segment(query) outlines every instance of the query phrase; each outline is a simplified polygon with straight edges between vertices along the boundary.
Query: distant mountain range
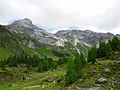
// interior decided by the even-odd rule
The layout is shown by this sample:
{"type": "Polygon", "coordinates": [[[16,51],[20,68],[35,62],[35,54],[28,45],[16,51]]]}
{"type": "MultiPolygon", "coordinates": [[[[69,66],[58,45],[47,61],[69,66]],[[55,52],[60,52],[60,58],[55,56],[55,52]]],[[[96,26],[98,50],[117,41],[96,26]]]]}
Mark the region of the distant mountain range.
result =
{"type": "MultiPolygon", "coordinates": [[[[33,24],[31,20],[27,18],[23,18],[25,19],[15,21],[11,24],[10,25],[6,25],[5,28],[11,32],[21,33],[24,34],[28,35],[33,38],[37,40],[39,42],[44,44],[55,45],[59,46],[63,46],[65,42],[70,42],[75,45],[77,45],[77,43],[82,44],[84,44],[88,46],[92,44],[96,44],[97,43],[101,40],[108,40],[112,38],[112,37],[116,35],[112,34],[113,33],[97,33],[90,30],[61,30],[54,34],[50,33],[49,33],[45,30],[41,28],[40,28],[33,24]]],[[[116,36],[120,37],[120,36],[118,33],[116,36]]]]}

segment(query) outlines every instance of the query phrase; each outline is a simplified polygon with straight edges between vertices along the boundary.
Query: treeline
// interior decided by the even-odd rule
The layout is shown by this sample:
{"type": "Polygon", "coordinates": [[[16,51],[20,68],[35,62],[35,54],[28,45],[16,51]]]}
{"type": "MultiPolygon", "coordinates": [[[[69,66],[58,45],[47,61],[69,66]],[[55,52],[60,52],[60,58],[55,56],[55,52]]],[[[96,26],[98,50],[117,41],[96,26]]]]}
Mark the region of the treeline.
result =
{"type": "Polygon", "coordinates": [[[73,57],[71,54],[71,57],[69,57],[67,65],[67,68],[65,76],[65,85],[67,85],[71,84],[77,80],[77,79],[81,78],[83,73],[84,73],[83,69],[85,66],[85,65],[89,63],[94,64],[96,62],[96,58],[100,58],[109,56],[113,51],[119,51],[120,49],[120,41],[117,37],[113,37],[113,39],[108,41],[109,42],[101,41],[99,42],[99,46],[97,49],[96,45],[94,45],[88,50],[88,54],[86,59],[81,51],[80,53],[76,51],[73,55],[73,57]]]}
{"type": "Polygon", "coordinates": [[[77,79],[81,78],[83,73],[85,72],[83,71],[85,66],[89,63],[95,64],[94,63],[96,62],[96,58],[100,58],[108,56],[114,51],[119,51],[120,49],[120,41],[117,37],[113,37],[113,39],[108,41],[109,42],[101,41],[99,42],[99,46],[97,49],[96,45],[94,45],[89,49],[87,57],[85,57],[83,52],[80,52],[76,49],[73,50],[70,55],[62,54],[60,54],[55,52],[60,58],[58,60],[54,60],[51,58],[46,57],[48,56],[44,56],[44,58],[39,57],[38,55],[30,56],[25,54],[19,55],[9,56],[9,57],[5,59],[0,61],[0,67],[4,69],[6,66],[11,67],[17,67],[18,64],[25,64],[28,69],[34,68],[35,67],[37,72],[41,72],[39,73],[52,69],[56,69],[58,65],[65,64],[67,63],[65,78],[65,85],[67,85],[71,84],[77,80],[77,79]]]}
{"type": "Polygon", "coordinates": [[[56,66],[63,64],[67,62],[67,57],[65,56],[61,57],[57,60],[53,60],[52,58],[47,58],[49,57],[44,56],[44,58],[39,57],[38,55],[31,56],[24,54],[26,55],[18,55],[10,56],[7,58],[3,60],[0,60],[0,67],[3,69],[5,69],[5,67],[17,67],[17,65],[21,64],[25,64],[25,66],[29,69],[31,69],[35,67],[37,72],[42,72],[46,71],[50,69],[54,69],[58,67],[56,66]]]}
{"type": "Polygon", "coordinates": [[[89,51],[88,52],[88,62],[95,63],[96,62],[96,58],[109,57],[112,53],[113,52],[119,51],[120,49],[120,41],[115,35],[112,39],[112,40],[105,41],[101,41],[99,42],[99,46],[97,49],[95,45],[91,47],[89,51]]]}

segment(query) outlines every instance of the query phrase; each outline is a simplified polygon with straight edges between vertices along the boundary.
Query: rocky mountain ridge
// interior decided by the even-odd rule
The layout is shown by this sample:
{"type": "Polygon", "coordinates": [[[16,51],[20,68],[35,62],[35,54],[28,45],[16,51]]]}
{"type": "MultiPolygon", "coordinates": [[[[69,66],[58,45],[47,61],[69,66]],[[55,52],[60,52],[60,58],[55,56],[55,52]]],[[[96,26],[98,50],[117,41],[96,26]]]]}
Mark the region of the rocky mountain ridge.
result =
{"type": "MultiPolygon", "coordinates": [[[[11,24],[6,26],[7,29],[13,32],[22,33],[26,34],[36,39],[40,42],[46,44],[52,45],[63,46],[65,42],[70,42],[74,44],[75,45],[77,45],[77,43],[84,44],[88,46],[92,44],[96,44],[97,43],[101,40],[107,40],[112,39],[113,35],[114,37],[115,35],[111,33],[98,33],[88,30],[61,30],[54,34],[49,33],[43,29],[38,27],[37,26],[33,24],[31,20],[27,18],[23,18],[25,19],[15,21],[11,24]]],[[[118,33],[116,36],[120,37],[120,36],[118,33]]]]}
{"type": "Polygon", "coordinates": [[[107,40],[112,39],[113,35],[114,37],[115,35],[111,33],[97,33],[90,30],[63,30],[59,31],[56,33],[54,35],[60,38],[65,39],[68,41],[70,41],[74,43],[75,44],[79,43],[83,43],[87,45],[95,44],[99,42],[101,40],[107,40]]]}
{"type": "Polygon", "coordinates": [[[54,35],[45,31],[45,30],[38,27],[34,25],[30,19],[26,18],[23,18],[25,19],[15,21],[11,24],[6,26],[7,29],[14,32],[19,33],[23,33],[31,36],[32,37],[36,39],[40,42],[45,44],[54,45],[62,46],[63,44],[62,40],[57,37],[54,35]]]}

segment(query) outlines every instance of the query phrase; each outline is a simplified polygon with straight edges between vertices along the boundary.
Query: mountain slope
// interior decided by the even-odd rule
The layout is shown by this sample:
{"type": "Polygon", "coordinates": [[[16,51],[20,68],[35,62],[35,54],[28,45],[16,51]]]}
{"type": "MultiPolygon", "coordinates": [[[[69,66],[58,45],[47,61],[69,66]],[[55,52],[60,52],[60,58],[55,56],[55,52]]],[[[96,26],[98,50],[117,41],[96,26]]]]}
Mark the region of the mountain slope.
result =
{"type": "Polygon", "coordinates": [[[18,20],[9,25],[6,26],[7,29],[11,31],[13,31],[17,33],[23,33],[30,36],[35,38],[36,39],[40,42],[45,44],[54,45],[61,45],[59,46],[63,45],[63,44],[62,40],[56,37],[55,35],[51,34],[40,28],[39,28],[32,23],[32,21],[26,18],[25,18],[21,20],[18,20]]]}
{"type": "Polygon", "coordinates": [[[106,40],[113,39],[111,38],[115,35],[111,33],[98,33],[88,30],[83,30],[85,31],[79,30],[60,30],[62,31],[58,31],[57,33],[53,34],[58,37],[66,40],[67,41],[75,43],[74,44],[78,43],[82,43],[88,45],[95,44],[99,42],[101,40],[106,40]]]}
{"type": "Polygon", "coordinates": [[[40,45],[43,45],[35,39],[27,35],[19,33],[9,31],[9,30],[5,28],[5,26],[0,25],[0,57],[3,58],[8,58],[6,57],[10,55],[13,54],[11,55],[16,54],[16,55],[23,54],[25,52],[29,54],[31,53],[34,54],[32,48],[34,48],[40,45]]]}

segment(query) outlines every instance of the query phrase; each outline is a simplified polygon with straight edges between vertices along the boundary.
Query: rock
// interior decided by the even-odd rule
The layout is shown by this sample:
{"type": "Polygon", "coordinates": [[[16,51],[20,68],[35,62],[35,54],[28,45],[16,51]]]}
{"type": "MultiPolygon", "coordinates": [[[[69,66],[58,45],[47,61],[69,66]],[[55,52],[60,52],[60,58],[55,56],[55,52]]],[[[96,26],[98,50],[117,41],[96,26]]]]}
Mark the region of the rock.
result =
{"type": "Polygon", "coordinates": [[[102,71],[106,72],[110,72],[110,69],[108,68],[104,68],[104,70],[102,71]]]}
{"type": "Polygon", "coordinates": [[[98,79],[98,83],[103,83],[107,82],[107,78],[103,77],[102,77],[98,79]]]}
{"type": "Polygon", "coordinates": [[[42,88],[45,88],[47,86],[43,85],[42,88]]]}
{"type": "Polygon", "coordinates": [[[85,31],[81,30],[60,30],[62,31],[58,31],[58,32],[53,35],[55,35],[60,38],[65,39],[68,41],[74,43],[72,44],[81,43],[87,46],[88,46],[92,44],[96,44],[101,40],[108,40],[113,39],[111,38],[115,35],[111,33],[98,33],[88,30],[83,30],[85,31]]]}
{"type": "Polygon", "coordinates": [[[92,88],[88,88],[87,90],[103,90],[99,87],[90,87],[92,88]]]}
{"type": "Polygon", "coordinates": [[[59,82],[64,78],[61,76],[57,77],[59,76],[51,76],[49,77],[48,77],[44,79],[43,80],[43,81],[48,82],[58,83],[59,82]]]}
{"type": "MultiPolygon", "coordinates": [[[[12,32],[21,33],[28,35],[34,38],[41,43],[52,45],[63,46],[64,44],[64,40],[55,36],[54,34],[49,33],[43,29],[41,28],[43,27],[40,28],[33,24],[31,20],[27,18],[24,19],[15,21],[11,24],[6,26],[6,28],[12,32]]],[[[34,48],[34,44],[31,42],[29,42],[29,47],[30,47],[34,48]]]]}
{"type": "Polygon", "coordinates": [[[14,84],[13,83],[12,87],[16,87],[18,85],[14,84]]]}

